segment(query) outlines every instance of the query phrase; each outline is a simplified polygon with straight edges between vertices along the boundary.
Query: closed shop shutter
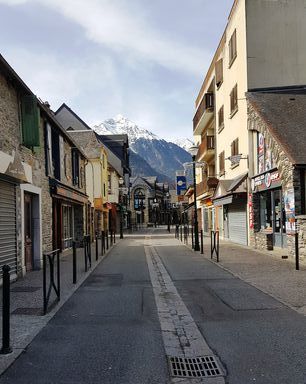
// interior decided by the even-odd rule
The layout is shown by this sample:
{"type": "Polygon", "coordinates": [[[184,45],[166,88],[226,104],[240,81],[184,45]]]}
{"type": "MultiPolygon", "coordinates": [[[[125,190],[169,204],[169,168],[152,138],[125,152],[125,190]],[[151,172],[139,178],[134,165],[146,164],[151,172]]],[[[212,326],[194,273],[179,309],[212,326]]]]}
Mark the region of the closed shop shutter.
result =
{"type": "Polygon", "coordinates": [[[246,203],[243,199],[242,201],[235,201],[228,206],[228,217],[229,239],[232,241],[243,245],[247,245],[247,220],[246,207],[246,203]]]}
{"type": "Polygon", "coordinates": [[[6,264],[11,267],[11,274],[17,273],[17,258],[16,235],[16,194],[15,185],[5,182],[0,180],[0,273],[2,277],[2,266],[6,264]]]}

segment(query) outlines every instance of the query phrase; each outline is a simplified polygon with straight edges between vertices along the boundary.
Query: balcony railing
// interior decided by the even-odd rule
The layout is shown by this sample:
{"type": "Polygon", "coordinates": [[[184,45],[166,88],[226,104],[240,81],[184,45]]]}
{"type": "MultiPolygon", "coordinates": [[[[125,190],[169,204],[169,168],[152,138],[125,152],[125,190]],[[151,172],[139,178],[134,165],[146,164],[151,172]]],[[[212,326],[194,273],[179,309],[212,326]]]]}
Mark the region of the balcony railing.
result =
{"type": "Polygon", "coordinates": [[[214,107],[214,94],[212,93],[206,93],[203,98],[198,108],[193,120],[193,129],[195,130],[205,111],[208,110],[212,111],[214,107]]]}
{"type": "Polygon", "coordinates": [[[196,185],[196,190],[197,196],[199,196],[216,188],[216,187],[218,183],[218,179],[214,177],[205,177],[201,182],[196,185]]]}
{"type": "Polygon", "coordinates": [[[215,148],[215,136],[211,135],[205,135],[199,147],[197,156],[197,160],[204,159],[208,153],[208,151],[213,151],[215,148]]]}

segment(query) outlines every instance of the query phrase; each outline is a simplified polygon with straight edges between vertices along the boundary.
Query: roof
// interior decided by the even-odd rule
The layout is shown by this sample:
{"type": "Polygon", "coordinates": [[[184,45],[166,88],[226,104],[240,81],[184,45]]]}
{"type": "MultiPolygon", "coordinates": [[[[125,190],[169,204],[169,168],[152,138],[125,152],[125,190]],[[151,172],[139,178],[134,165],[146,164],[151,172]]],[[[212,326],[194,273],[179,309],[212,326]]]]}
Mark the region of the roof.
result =
{"type": "Polygon", "coordinates": [[[306,88],[301,88],[303,89],[261,92],[251,92],[247,93],[247,99],[266,124],[268,130],[285,152],[289,159],[294,164],[306,164],[306,153],[305,149],[306,143],[306,88]]]}
{"type": "Polygon", "coordinates": [[[101,154],[101,148],[103,148],[103,146],[97,139],[93,131],[91,130],[87,130],[89,131],[68,131],[69,133],[82,149],[86,155],[89,159],[95,159],[100,158],[101,154]]]}
{"type": "MultiPolygon", "coordinates": [[[[92,130],[75,112],[65,103],[63,103],[58,109],[55,113],[55,115],[58,115],[63,109],[68,111],[69,112],[79,121],[82,126],[83,124],[84,129],[92,130]]],[[[70,127],[74,129],[76,128],[74,127],[70,127]]]]}
{"type": "Polygon", "coordinates": [[[33,96],[33,92],[30,89],[19,76],[14,70],[8,63],[0,53],[0,73],[1,73],[7,78],[17,87],[22,90],[25,94],[32,94],[33,96]]]}

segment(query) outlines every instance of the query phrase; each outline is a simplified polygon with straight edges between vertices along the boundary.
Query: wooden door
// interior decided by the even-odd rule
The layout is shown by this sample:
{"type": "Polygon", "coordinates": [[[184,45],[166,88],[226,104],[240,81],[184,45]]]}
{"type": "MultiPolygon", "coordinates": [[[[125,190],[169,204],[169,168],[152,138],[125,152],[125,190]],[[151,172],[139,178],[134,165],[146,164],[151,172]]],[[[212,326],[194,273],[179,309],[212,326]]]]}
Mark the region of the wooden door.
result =
{"type": "Polygon", "coordinates": [[[25,258],[25,263],[26,271],[30,271],[33,270],[33,228],[32,205],[32,198],[31,194],[24,193],[24,236],[25,258]]]}

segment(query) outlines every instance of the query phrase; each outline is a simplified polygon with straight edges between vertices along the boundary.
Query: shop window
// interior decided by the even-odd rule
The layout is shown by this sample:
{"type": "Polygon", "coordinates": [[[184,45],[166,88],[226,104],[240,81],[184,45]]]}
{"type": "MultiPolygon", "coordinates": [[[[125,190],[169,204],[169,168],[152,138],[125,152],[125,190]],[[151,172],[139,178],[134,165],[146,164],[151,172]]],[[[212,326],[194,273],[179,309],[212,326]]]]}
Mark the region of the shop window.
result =
{"type": "Polygon", "coordinates": [[[74,232],[74,224],[73,207],[69,205],[63,205],[62,208],[63,231],[63,249],[72,247],[73,236],[74,232]]]}
{"type": "Polygon", "coordinates": [[[135,191],[134,196],[134,208],[137,209],[141,209],[145,208],[145,196],[144,192],[140,189],[139,189],[135,191]]]}
{"type": "Polygon", "coordinates": [[[272,192],[268,191],[260,194],[260,225],[261,229],[272,228],[272,220],[271,199],[271,193],[272,192]]]}

